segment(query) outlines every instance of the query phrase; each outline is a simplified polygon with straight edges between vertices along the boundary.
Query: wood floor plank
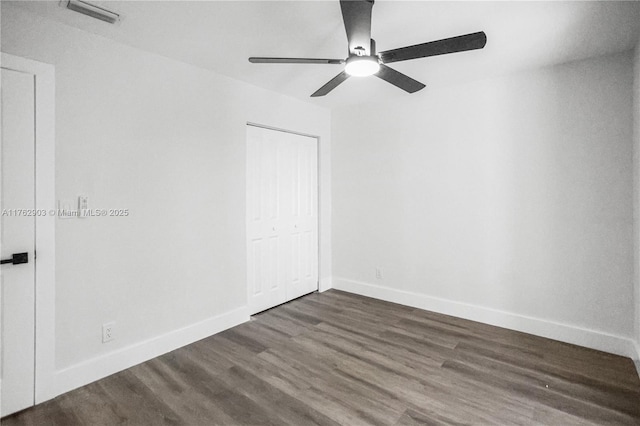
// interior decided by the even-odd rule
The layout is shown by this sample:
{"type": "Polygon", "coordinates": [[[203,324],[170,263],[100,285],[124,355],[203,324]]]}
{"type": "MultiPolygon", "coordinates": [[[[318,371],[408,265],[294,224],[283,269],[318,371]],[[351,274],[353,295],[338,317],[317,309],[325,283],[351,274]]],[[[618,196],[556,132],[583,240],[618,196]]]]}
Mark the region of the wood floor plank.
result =
{"type": "Polygon", "coordinates": [[[234,425],[477,425],[640,425],[640,380],[630,359],[561,342],[335,290],[319,294],[311,294],[254,316],[249,322],[161,356],[3,419],[2,425],[234,425]]]}
{"type": "Polygon", "coordinates": [[[258,321],[266,327],[269,327],[277,331],[285,334],[291,337],[312,329],[315,327],[313,326],[288,316],[277,309],[272,309],[253,316],[253,321],[258,321]]]}
{"type": "Polygon", "coordinates": [[[433,426],[460,426],[469,425],[469,423],[460,422],[442,415],[431,410],[424,410],[429,412],[429,414],[424,414],[408,408],[403,414],[396,424],[396,426],[426,426],[424,425],[433,426]]]}
{"type": "Polygon", "coordinates": [[[549,389],[531,385],[514,380],[510,380],[503,375],[498,375],[487,372],[456,361],[448,361],[443,364],[443,368],[455,373],[489,385],[492,389],[491,393],[495,396],[501,393],[506,393],[518,395],[522,398],[539,404],[566,412],[575,416],[594,420],[599,423],[610,421],[620,425],[637,424],[633,418],[623,413],[607,407],[599,407],[588,402],[578,400],[569,395],[562,394],[549,389]]]}
{"type": "Polygon", "coordinates": [[[225,374],[219,377],[220,379],[257,404],[268,411],[270,416],[278,419],[280,424],[301,425],[321,425],[336,426],[340,423],[338,423],[319,411],[310,407],[299,400],[295,396],[282,391],[269,383],[261,377],[255,375],[243,368],[237,367],[233,367],[225,374]],[[287,407],[287,410],[281,410],[283,406],[287,407]]]}
{"type": "Polygon", "coordinates": [[[564,375],[551,374],[542,369],[537,369],[525,363],[519,365],[508,363],[473,352],[458,349],[455,360],[475,367],[527,385],[547,389],[551,392],[563,395],[570,395],[576,399],[606,408],[611,408],[635,417],[640,417],[640,393],[612,384],[608,384],[575,375],[571,377],[564,375]]]}

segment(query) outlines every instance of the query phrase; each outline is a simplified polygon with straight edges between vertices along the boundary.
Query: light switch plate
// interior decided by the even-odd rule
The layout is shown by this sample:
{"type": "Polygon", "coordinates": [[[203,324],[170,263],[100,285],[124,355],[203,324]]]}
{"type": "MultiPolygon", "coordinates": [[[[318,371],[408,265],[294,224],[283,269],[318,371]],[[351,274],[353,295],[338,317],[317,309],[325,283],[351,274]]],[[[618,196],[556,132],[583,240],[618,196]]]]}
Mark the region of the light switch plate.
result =
{"type": "Polygon", "coordinates": [[[83,195],[79,195],[81,196],[78,196],[78,210],[79,218],[87,218],[88,216],[88,197],[83,195]]]}

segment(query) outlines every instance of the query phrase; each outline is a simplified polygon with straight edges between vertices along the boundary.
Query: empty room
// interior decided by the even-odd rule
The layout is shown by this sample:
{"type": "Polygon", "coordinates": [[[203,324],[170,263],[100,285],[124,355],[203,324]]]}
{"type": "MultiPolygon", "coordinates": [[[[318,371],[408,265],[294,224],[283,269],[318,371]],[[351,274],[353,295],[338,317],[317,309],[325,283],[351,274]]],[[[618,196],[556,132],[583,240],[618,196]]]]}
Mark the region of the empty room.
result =
{"type": "Polygon", "coordinates": [[[38,425],[636,425],[640,424],[640,1],[413,1],[379,0],[262,1],[0,1],[1,98],[0,181],[0,422],[3,426],[38,425]]]}

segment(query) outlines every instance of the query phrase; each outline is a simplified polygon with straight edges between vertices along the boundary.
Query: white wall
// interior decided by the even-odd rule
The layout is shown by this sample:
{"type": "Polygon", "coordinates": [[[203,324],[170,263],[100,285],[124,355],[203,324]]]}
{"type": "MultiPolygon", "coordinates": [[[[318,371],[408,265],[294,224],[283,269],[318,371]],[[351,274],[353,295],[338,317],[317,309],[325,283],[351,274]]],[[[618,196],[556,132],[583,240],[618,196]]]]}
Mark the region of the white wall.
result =
{"type": "Polygon", "coordinates": [[[597,58],[439,90],[426,89],[399,102],[334,111],[332,118],[333,146],[333,268],[336,287],[510,327],[620,353],[629,353],[633,333],[632,146],[632,59],[629,53],[597,58]],[[375,279],[375,267],[382,267],[383,279],[375,279]]]}
{"type": "MultiPolygon", "coordinates": [[[[321,188],[321,276],[325,287],[330,285],[330,111],[276,94],[198,68],[120,44],[24,12],[14,5],[2,2],[2,51],[56,65],[56,198],[72,200],[80,194],[89,196],[90,208],[129,208],[131,216],[56,221],[56,367],[61,373],[59,392],[125,366],[141,356],[125,349],[138,346],[138,353],[146,353],[139,345],[188,328],[226,313],[242,312],[246,304],[245,256],[245,135],[247,121],[320,136],[321,188]],[[101,324],[115,320],[115,342],[101,343],[101,324]],[[111,354],[117,354],[119,362],[110,362],[111,354]]],[[[152,356],[165,344],[146,351],[152,356]]]]}

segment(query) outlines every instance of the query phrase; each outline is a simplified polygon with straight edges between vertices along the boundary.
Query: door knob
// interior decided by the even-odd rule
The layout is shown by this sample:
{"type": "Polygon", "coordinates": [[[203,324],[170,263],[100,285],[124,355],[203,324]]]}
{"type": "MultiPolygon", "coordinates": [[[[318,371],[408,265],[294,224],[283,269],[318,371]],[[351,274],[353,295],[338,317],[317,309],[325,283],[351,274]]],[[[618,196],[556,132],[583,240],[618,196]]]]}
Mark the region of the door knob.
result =
{"type": "Polygon", "coordinates": [[[0,264],[17,264],[28,263],[28,254],[29,253],[26,252],[22,253],[16,253],[12,254],[12,258],[8,259],[0,260],[0,264]]]}

